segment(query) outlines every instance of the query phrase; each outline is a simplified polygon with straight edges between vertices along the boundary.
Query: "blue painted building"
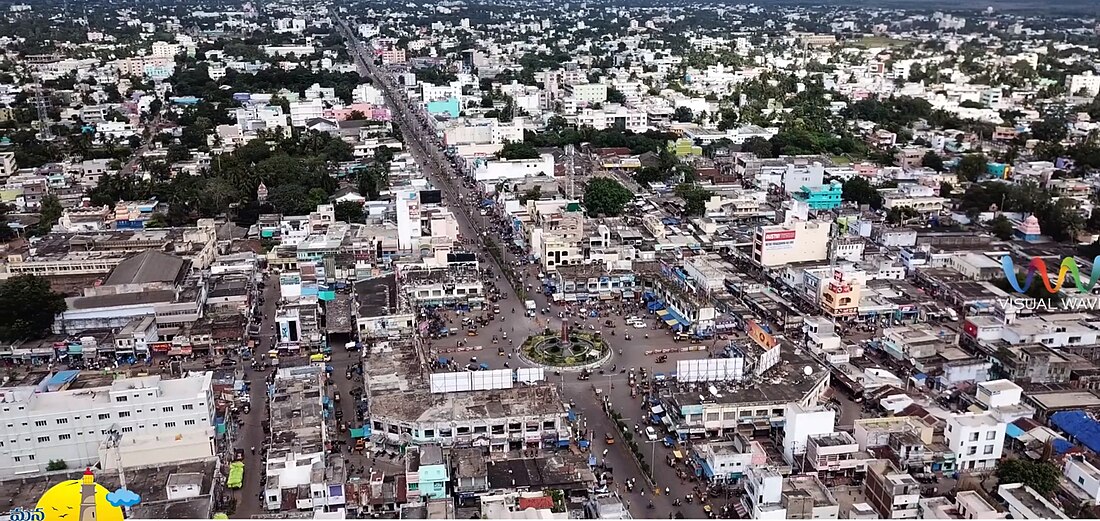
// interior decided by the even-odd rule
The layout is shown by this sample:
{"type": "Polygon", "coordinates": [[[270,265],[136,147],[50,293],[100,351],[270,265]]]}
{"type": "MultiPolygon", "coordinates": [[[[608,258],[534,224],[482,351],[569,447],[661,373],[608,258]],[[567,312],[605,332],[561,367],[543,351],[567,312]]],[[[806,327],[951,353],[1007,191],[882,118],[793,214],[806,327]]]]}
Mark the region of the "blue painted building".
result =
{"type": "Polygon", "coordinates": [[[793,197],[805,203],[813,210],[830,210],[840,207],[842,203],[842,184],[836,180],[826,185],[810,186],[802,186],[799,191],[792,195],[793,197]]]}

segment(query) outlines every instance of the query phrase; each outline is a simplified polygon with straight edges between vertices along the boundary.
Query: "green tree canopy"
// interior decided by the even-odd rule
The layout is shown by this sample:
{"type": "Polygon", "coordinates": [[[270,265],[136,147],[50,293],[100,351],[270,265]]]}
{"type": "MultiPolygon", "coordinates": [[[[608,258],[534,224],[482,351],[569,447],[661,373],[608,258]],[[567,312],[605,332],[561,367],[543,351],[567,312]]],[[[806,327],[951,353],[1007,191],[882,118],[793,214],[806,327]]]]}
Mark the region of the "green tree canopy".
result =
{"type": "Polygon", "coordinates": [[[882,197],[876,188],[871,185],[869,181],[862,177],[856,176],[845,182],[842,187],[842,199],[860,205],[870,205],[871,208],[878,209],[882,207],[882,197]]]}
{"type": "Polygon", "coordinates": [[[988,161],[985,155],[981,154],[969,154],[960,159],[956,169],[957,174],[960,181],[975,182],[985,173],[988,161]]]}
{"type": "Polygon", "coordinates": [[[929,168],[938,172],[942,172],[944,169],[944,163],[943,158],[930,149],[925,154],[922,159],[922,166],[929,168]]]}
{"type": "Polygon", "coordinates": [[[991,233],[1003,240],[1011,240],[1014,233],[1014,227],[1011,221],[1003,215],[998,215],[988,223],[989,228],[991,233]]]}
{"type": "Polygon", "coordinates": [[[65,311],[67,306],[63,295],[52,291],[46,279],[30,275],[18,275],[0,283],[0,340],[8,342],[26,339],[37,339],[45,337],[50,331],[56,315],[65,311]]]}
{"type": "Polygon", "coordinates": [[[588,182],[584,194],[584,205],[590,215],[597,215],[616,216],[620,214],[627,203],[632,200],[633,194],[616,180],[604,177],[597,177],[588,182]]]}
{"type": "Polygon", "coordinates": [[[363,222],[363,207],[360,203],[353,201],[340,201],[335,203],[334,208],[335,220],[350,223],[359,223],[363,222]]]}
{"type": "Polygon", "coordinates": [[[1001,461],[998,465],[996,473],[1001,484],[1023,483],[1041,494],[1049,494],[1057,488],[1061,475],[1058,467],[1051,463],[1044,461],[1036,462],[1019,459],[1009,459],[1001,461]]]}
{"type": "Polygon", "coordinates": [[[530,144],[523,142],[507,142],[497,154],[498,158],[510,160],[529,159],[536,159],[540,157],[538,150],[530,144]]]}

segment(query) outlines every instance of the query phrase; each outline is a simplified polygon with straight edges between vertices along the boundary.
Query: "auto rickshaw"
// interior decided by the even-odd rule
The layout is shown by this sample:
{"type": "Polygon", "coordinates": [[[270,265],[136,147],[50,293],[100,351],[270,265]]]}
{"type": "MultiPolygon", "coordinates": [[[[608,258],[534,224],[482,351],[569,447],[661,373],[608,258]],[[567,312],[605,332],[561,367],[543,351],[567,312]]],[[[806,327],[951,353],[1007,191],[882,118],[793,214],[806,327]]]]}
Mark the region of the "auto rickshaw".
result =
{"type": "Polygon", "coordinates": [[[714,519],[716,516],[712,508],[709,504],[705,505],[704,505],[703,509],[708,518],[714,519]]]}

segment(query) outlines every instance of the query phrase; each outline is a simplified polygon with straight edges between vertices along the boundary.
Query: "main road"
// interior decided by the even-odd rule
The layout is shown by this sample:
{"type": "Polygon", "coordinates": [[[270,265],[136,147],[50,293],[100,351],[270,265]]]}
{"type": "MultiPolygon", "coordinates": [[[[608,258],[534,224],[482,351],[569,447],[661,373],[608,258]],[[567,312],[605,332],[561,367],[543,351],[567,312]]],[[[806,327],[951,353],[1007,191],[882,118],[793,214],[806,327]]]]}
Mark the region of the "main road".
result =
{"type": "MultiPolygon", "coordinates": [[[[516,307],[519,313],[523,312],[522,298],[535,299],[540,309],[555,306],[539,292],[538,282],[531,280],[535,267],[504,265],[511,259],[499,236],[493,236],[488,218],[478,216],[469,196],[464,195],[460,176],[453,164],[444,156],[440,142],[424,113],[413,111],[414,104],[405,95],[403,90],[395,87],[388,73],[376,65],[370,52],[351,32],[343,19],[334,15],[334,20],[341,29],[360,75],[373,81],[381,90],[392,111],[391,120],[403,137],[407,149],[434,185],[442,191],[448,204],[453,207],[463,237],[474,239],[486,248],[500,248],[500,257],[485,255],[495,277],[508,284],[497,284],[511,302],[500,306],[507,317],[506,307],[516,307]],[[535,287],[528,297],[524,288],[529,283],[535,287]]],[[[662,494],[654,499],[652,488],[645,492],[639,470],[616,427],[603,411],[592,389],[598,387],[611,396],[615,407],[621,411],[631,423],[641,423],[644,415],[638,408],[639,401],[630,398],[625,375],[594,376],[590,382],[577,381],[575,374],[565,373],[559,381],[564,397],[573,401],[593,444],[593,452],[615,470],[615,482],[622,493],[621,483],[632,476],[640,478],[633,493],[624,494],[635,517],[670,517],[674,511],[681,510],[690,517],[704,517],[698,503],[673,507],[671,499],[662,494]],[[606,447],[603,437],[610,432],[618,442],[615,446],[606,447]],[[655,501],[655,511],[645,508],[651,499],[655,501]]],[[[659,338],[649,340],[637,339],[611,361],[622,367],[649,366],[653,361],[644,355],[644,348],[661,347],[659,338]]],[[[659,487],[671,487],[673,497],[690,493],[690,485],[668,477],[669,470],[659,463],[663,458],[659,456],[651,464],[654,469],[659,487]]],[[[547,316],[540,313],[536,319],[521,318],[518,313],[505,323],[519,339],[546,326],[539,323],[547,316]]],[[[477,356],[500,363],[495,354],[486,349],[477,356]]],[[[646,459],[650,458],[650,446],[643,444],[646,459]]],[[[660,447],[659,455],[668,450],[660,447]]],[[[659,365],[650,369],[660,371],[659,365]]]]}

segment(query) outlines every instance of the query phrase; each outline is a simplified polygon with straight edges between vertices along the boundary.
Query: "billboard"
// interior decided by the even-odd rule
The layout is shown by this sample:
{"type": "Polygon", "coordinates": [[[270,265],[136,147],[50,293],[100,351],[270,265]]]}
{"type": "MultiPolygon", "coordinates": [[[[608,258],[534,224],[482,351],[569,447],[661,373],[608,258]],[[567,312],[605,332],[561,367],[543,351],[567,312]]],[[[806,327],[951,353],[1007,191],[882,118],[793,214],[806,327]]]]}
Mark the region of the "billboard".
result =
{"type": "Polygon", "coordinates": [[[791,249],[795,246],[796,231],[792,230],[785,230],[781,231],[765,232],[764,237],[763,247],[770,250],[783,249],[791,249]]]}
{"type": "Polygon", "coordinates": [[[766,350],[774,348],[778,343],[775,338],[754,321],[749,320],[747,325],[748,325],[747,333],[759,346],[766,350]]]}
{"type": "Polygon", "coordinates": [[[796,231],[792,230],[785,230],[783,231],[766,232],[764,235],[764,240],[766,243],[776,241],[791,241],[795,239],[796,235],[796,231]]]}
{"type": "Polygon", "coordinates": [[[709,359],[682,360],[677,362],[677,380],[683,382],[741,381],[744,377],[744,358],[713,358],[709,359]]]}

